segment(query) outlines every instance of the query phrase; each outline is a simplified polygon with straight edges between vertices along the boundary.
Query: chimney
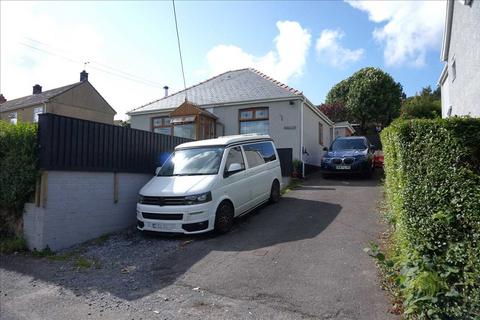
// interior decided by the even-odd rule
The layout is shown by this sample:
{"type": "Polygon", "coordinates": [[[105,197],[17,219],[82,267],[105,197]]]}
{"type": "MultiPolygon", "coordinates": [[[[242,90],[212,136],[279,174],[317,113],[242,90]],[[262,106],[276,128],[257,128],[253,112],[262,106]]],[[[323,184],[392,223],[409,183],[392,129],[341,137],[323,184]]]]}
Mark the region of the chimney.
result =
{"type": "Polygon", "coordinates": [[[2,95],[4,94],[0,94],[0,104],[5,102],[8,100],[2,95]]]}
{"type": "Polygon", "coordinates": [[[37,84],[33,86],[33,94],[38,94],[42,93],[42,86],[41,86],[38,84],[37,84]]]}
{"type": "Polygon", "coordinates": [[[84,69],[80,74],[80,80],[81,82],[88,81],[88,74],[84,69]]]}
{"type": "Polygon", "coordinates": [[[163,88],[165,91],[165,97],[169,96],[168,95],[168,91],[169,87],[168,86],[164,86],[163,88]]]}

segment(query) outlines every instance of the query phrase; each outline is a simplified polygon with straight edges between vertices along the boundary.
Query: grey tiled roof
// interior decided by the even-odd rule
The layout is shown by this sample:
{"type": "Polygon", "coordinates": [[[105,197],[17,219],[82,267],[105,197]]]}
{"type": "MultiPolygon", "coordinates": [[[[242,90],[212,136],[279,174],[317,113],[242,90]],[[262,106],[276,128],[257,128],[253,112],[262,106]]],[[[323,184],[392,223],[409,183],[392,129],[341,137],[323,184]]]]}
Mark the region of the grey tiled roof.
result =
{"type": "MultiPolygon", "coordinates": [[[[242,69],[226,72],[186,89],[188,100],[189,101],[199,106],[212,105],[237,102],[274,99],[291,98],[298,98],[303,93],[275,80],[254,69],[242,69]]],[[[185,89],[166,97],[154,101],[133,110],[128,113],[131,114],[167,109],[175,108],[185,101],[185,89]]]]}
{"type": "Polygon", "coordinates": [[[76,83],[65,86],[49,90],[43,92],[38,94],[34,94],[27,96],[7,101],[1,104],[0,105],[0,112],[8,111],[13,110],[24,107],[43,103],[56,96],[82,83],[81,81],[76,83]]]}

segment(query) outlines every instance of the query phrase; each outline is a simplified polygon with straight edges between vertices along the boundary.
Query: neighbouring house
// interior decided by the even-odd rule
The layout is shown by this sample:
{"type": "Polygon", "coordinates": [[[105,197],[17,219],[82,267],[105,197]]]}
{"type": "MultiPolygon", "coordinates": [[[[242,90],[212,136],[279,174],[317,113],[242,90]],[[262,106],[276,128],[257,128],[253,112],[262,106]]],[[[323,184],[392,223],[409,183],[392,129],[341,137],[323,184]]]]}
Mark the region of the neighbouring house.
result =
{"type": "Polygon", "coordinates": [[[194,139],[206,139],[224,135],[247,134],[251,133],[268,134],[274,139],[277,148],[292,148],[292,158],[301,160],[306,165],[319,166],[324,153],[323,146],[329,146],[332,139],[333,122],[305,97],[303,93],[277,81],[254,69],[241,69],[223,73],[179,92],[164,97],[135,109],[127,113],[131,118],[131,127],[164,134],[194,139]]]}
{"type": "Polygon", "coordinates": [[[76,83],[45,91],[42,91],[42,87],[37,84],[33,87],[33,94],[24,97],[6,101],[0,104],[0,119],[14,123],[18,121],[27,122],[38,122],[38,114],[47,113],[51,113],[76,118],[111,124],[114,124],[114,116],[116,112],[94,87],[88,80],[88,73],[84,71],[80,72],[80,81],[76,83]]]}
{"type": "Polygon", "coordinates": [[[480,0],[464,0],[462,1],[448,0],[446,7],[446,17],[443,42],[441,54],[441,59],[445,64],[438,83],[441,87],[442,113],[443,118],[456,115],[469,115],[475,117],[480,117],[480,105],[477,100],[480,94],[480,0]]]}
{"type": "Polygon", "coordinates": [[[334,138],[341,136],[350,136],[354,134],[356,132],[352,125],[347,121],[344,121],[340,122],[335,122],[333,127],[332,130],[334,130],[334,138]]]}

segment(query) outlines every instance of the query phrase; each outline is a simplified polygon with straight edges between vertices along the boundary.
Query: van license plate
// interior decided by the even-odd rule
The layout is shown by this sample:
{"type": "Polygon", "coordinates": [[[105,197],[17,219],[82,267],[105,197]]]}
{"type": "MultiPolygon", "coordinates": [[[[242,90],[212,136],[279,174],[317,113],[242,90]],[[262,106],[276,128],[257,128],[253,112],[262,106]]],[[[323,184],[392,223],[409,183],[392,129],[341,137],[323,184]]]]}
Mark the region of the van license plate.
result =
{"type": "Polygon", "coordinates": [[[175,229],[176,225],[174,224],[156,223],[152,223],[152,228],[162,230],[171,230],[175,229]]]}
{"type": "Polygon", "coordinates": [[[339,170],[350,170],[351,168],[351,166],[336,166],[336,169],[339,170]]]}

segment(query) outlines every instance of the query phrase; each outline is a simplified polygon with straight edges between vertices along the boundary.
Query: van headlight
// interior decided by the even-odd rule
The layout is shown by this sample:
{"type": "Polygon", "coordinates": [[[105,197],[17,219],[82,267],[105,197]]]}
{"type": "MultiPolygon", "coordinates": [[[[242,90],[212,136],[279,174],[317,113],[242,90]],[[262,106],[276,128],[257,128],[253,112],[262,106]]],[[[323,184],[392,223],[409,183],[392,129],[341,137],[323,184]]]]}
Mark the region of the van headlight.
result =
{"type": "Polygon", "coordinates": [[[212,197],[211,192],[207,192],[201,194],[186,196],[185,199],[185,204],[188,205],[203,203],[204,203],[208,202],[212,200],[212,197]]]}

